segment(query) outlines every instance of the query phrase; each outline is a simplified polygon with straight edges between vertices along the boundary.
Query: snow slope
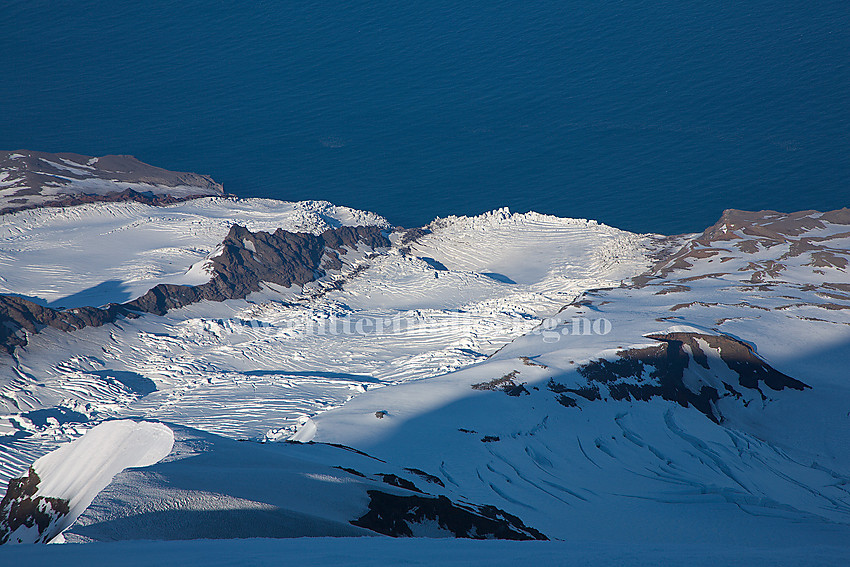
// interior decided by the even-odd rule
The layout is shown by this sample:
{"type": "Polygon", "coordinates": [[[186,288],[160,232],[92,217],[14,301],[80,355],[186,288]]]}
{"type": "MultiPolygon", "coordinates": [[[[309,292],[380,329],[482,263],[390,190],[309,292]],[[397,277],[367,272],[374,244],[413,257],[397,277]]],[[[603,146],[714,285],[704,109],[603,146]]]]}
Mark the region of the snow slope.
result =
{"type": "Polygon", "coordinates": [[[721,546],[704,544],[684,545],[673,542],[664,545],[632,544],[625,545],[614,541],[577,542],[573,541],[529,542],[372,538],[294,538],[290,539],[248,539],[176,541],[125,541],[93,545],[45,546],[6,546],[0,549],[0,559],[12,564],[61,564],[68,567],[87,566],[97,563],[119,564],[129,567],[169,564],[179,564],[187,567],[264,566],[278,563],[284,558],[318,567],[335,567],[341,564],[352,566],[372,566],[378,563],[397,565],[464,566],[513,567],[519,563],[529,565],[618,567],[624,565],[635,567],[665,567],[669,566],[712,567],[716,565],[750,567],[792,566],[797,567],[846,566],[847,546],[813,546],[789,541],[781,545],[721,546]]]}
{"type": "Polygon", "coordinates": [[[16,494],[10,489],[3,501],[4,524],[0,526],[0,536],[3,542],[9,541],[19,543],[49,542],[68,528],[110,482],[116,474],[127,468],[149,466],[159,461],[171,452],[175,437],[169,428],[161,424],[122,420],[105,422],[93,428],[76,441],[66,444],[35,461],[30,469],[28,477],[29,485],[16,494]],[[26,509],[29,502],[36,504],[38,512],[28,515],[26,509]]]}
{"type": "Polygon", "coordinates": [[[73,527],[64,534],[67,542],[137,539],[208,539],[264,537],[413,535],[427,537],[471,537],[490,540],[495,537],[520,540],[546,539],[515,519],[498,517],[498,510],[482,509],[468,502],[453,503],[449,497],[436,498],[429,493],[436,480],[420,471],[406,470],[354,450],[339,447],[276,443],[270,444],[243,443],[180,426],[173,426],[177,442],[168,458],[153,467],[122,473],[98,496],[73,527]]]}
{"type": "MultiPolygon", "coordinates": [[[[0,475],[21,475],[30,461],[108,419],[144,419],[168,422],[178,438],[170,457],[151,468],[121,473],[98,495],[67,534],[74,541],[135,538],[363,535],[366,529],[392,535],[482,535],[455,525],[421,511],[445,501],[468,513],[516,519],[519,532],[570,541],[616,540],[621,544],[667,549],[673,541],[697,549],[773,547],[797,540],[824,550],[850,541],[850,447],[846,358],[850,351],[850,216],[844,211],[785,214],[728,212],[703,234],[671,238],[632,234],[590,221],[500,210],[475,217],[440,218],[420,231],[392,232],[390,249],[345,249],[339,266],[301,287],[267,284],[244,299],[200,303],[70,333],[47,327],[0,363],[0,475]],[[255,443],[289,438],[306,443],[255,443]]],[[[386,224],[378,216],[317,204],[212,198],[155,208],[135,203],[109,203],[14,214],[15,228],[6,228],[10,263],[25,271],[39,249],[50,266],[49,233],[65,242],[94,241],[114,228],[127,239],[118,276],[109,271],[115,262],[94,263],[88,276],[99,283],[115,280],[136,295],[147,284],[198,276],[231,221],[258,229],[318,230],[338,224],[386,224]],[[183,275],[161,264],[166,239],[181,243],[183,275]],[[134,261],[155,256],[159,272],[135,280],[134,261]],[[33,242],[33,256],[13,254],[33,242]]],[[[25,296],[49,285],[32,273],[15,281],[3,271],[7,283],[25,296]]],[[[43,301],[66,301],[81,291],[60,278],[55,296],[40,291],[43,301]]],[[[89,250],[67,264],[82,264],[89,250]]]]}

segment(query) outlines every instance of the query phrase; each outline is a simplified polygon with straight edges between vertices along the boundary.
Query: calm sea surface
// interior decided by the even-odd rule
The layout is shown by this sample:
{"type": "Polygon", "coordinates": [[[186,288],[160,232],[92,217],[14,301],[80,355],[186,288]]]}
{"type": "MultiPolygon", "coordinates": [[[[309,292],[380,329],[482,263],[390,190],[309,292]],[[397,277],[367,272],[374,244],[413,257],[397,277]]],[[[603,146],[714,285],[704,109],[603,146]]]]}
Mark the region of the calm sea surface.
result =
{"type": "Polygon", "coordinates": [[[630,230],[672,233],[700,230],[715,221],[724,208],[827,209],[850,205],[850,2],[557,1],[423,2],[6,1],[0,2],[0,149],[67,151],[95,155],[123,152],[164,168],[209,173],[232,193],[292,200],[321,199],[381,213],[397,224],[415,226],[449,214],[475,214],[501,206],[597,220],[630,230]]]}

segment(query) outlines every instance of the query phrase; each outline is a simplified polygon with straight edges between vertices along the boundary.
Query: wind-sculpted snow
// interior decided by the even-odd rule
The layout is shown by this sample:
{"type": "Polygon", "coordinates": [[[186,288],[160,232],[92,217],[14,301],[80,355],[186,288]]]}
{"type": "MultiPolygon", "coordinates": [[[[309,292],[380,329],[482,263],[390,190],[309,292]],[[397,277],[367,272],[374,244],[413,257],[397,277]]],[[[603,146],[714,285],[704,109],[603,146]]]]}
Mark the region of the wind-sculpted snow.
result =
{"type": "MultiPolygon", "coordinates": [[[[537,213],[512,214],[505,208],[474,217],[451,217],[435,220],[428,228],[428,233],[415,233],[416,237],[409,245],[414,254],[436,260],[451,270],[473,271],[488,275],[496,280],[524,284],[535,283],[536,289],[552,293],[563,292],[578,284],[586,290],[585,281],[592,274],[604,274],[606,279],[617,284],[632,273],[635,263],[644,264],[649,253],[654,250],[653,238],[641,237],[590,220],[578,219],[565,219],[537,213]],[[594,246],[580,246],[581,240],[594,240],[594,246]]],[[[408,231],[405,238],[412,238],[413,234],[408,231]]]]}
{"type": "MultiPolygon", "coordinates": [[[[516,337],[532,329],[586,288],[617,285],[623,272],[633,276],[650,265],[648,255],[656,248],[653,239],[582,221],[531,214],[487,214],[480,228],[474,219],[458,219],[460,229],[446,222],[405,241],[402,233],[390,233],[391,249],[370,247],[385,244],[381,231],[387,223],[374,215],[324,204],[202,199],[162,209],[123,203],[71,207],[64,218],[58,210],[15,213],[25,231],[8,231],[14,247],[41,238],[42,231],[74,223],[94,240],[103,228],[115,229],[148,258],[148,233],[176,236],[197,225],[208,239],[207,224],[222,232],[217,242],[205,244],[206,256],[187,261],[206,278],[193,286],[164,285],[132,305],[165,315],[119,316],[113,323],[68,333],[36,324],[39,334],[26,334],[27,346],[16,350],[13,359],[0,359],[0,403],[9,411],[7,434],[16,436],[12,445],[0,445],[0,477],[26,472],[25,455],[37,455],[35,438],[48,450],[87,425],[48,421],[45,426],[29,422],[27,411],[56,408],[83,414],[92,424],[103,418],[142,415],[244,439],[284,439],[311,415],[342,404],[368,389],[445,373],[485,359],[516,337]],[[453,260],[463,241],[486,229],[497,247],[464,252],[468,261],[478,253],[480,265],[457,268],[453,260]],[[531,253],[538,255],[533,274],[520,265],[500,280],[487,270],[487,263],[531,253]],[[211,276],[226,273],[229,289],[251,290],[251,282],[261,282],[243,299],[186,303],[186,299],[219,299],[225,296],[211,276]],[[433,255],[436,245],[446,250],[442,257],[454,269],[436,269],[412,249],[421,242],[433,255]],[[311,274],[317,252],[328,237],[314,281],[297,284],[311,274]],[[144,390],[126,385],[118,376],[132,376],[146,384],[144,390]],[[224,224],[234,219],[248,230],[224,224]],[[272,228],[280,221],[288,235],[272,228]],[[194,289],[208,283],[204,296],[194,289]],[[131,235],[140,235],[142,242],[135,245],[131,235]],[[514,231],[522,231],[527,236],[514,239],[514,231]]],[[[124,306],[126,315],[138,314],[124,306]]]]}
{"type": "Polygon", "coordinates": [[[93,428],[78,440],[63,446],[35,461],[26,477],[10,480],[8,489],[0,507],[0,543],[47,543],[71,525],[88,506],[99,492],[110,483],[114,475],[128,467],[143,467],[156,463],[170,452],[173,444],[173,434],[168,428],[160,424],[123,421],[110,421],[93,428]]]}
{"type": "Polygon", "coordinates": [[[377,226],[389,228],[387,221],[378,215],[315,201],[291,203],[261,199],[241,199],[214,197],[192,200],[168,206],[156,207],[132,202],[100,203],[62,208],[41,208],[4,215],[0,228],[0,293],[19,295],[45,307],[68,308],[121,303],[138,298],[159,283],[179,285],[200,285],[211,280],[208,262],[234,225],[244,226],[252,232],[274,232],[279,229],[297,233],[317,234],[343,226],[377,226]]]}
{"type": "MultiPolygon", "coordinates": [[[[51,326],[26,335],[28,344],[0,362],[4,470],[25,474],[28,459],[108,418],[132,416],[171,422],[181,439],[171,457],[148,470],[123,472],[103,491],[67,534],[72,541],[173,537],[223,537],[373,534],[467,537],[510,536],[594,540],[609,536],[632,544],[776,545],[793,539],[815,545],[841,544],[850,538],[850,432],[847,426],[846,360],[850,349],[850,282],[843,259],[850,244],[846,213],[726,213],[722,222],[698,236],[633,235],[593,222],[502,210],[478,216],[439,219],[426,228],[387,233],[387,226],[355,214],[337,226],[303,231],[234,221],[186,267],[207,278],[190,284],[174,281],[124,300],[149,313],[67,333],[51,326]],[[306,444],[255,443],[289,438],[306,444]]],[[[212,199],[172,206],[223,209],[257,204],[212,199]]],[[[149,223],[123,227],[131,235],[149,223]]],[[[102,204],[96,217],[119,205],[102,204]]]]}

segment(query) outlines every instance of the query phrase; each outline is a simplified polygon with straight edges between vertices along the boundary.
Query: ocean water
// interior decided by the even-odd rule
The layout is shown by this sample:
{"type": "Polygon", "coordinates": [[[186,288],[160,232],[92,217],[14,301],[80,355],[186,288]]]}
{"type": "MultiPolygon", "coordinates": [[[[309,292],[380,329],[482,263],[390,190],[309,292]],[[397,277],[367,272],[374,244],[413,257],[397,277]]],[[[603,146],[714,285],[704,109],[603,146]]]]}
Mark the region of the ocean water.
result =
{"type": "Polygon", "coordinates": [[[365,2],[98,1],[64,2],[6,0],[0,4],[0,148],[74,152],[93,155],[122,152],[166,168],[210,174],[234,194],[285,199],[320,199],[379,212],[398,225],[417,226],[449,214],[475,214],[498,207],[596,219],[628,230],[673,233],[697,231],[714,222],[725,208],[830,209],[850,205],[850,1],[782,2],[613,1],[365,2]]]}

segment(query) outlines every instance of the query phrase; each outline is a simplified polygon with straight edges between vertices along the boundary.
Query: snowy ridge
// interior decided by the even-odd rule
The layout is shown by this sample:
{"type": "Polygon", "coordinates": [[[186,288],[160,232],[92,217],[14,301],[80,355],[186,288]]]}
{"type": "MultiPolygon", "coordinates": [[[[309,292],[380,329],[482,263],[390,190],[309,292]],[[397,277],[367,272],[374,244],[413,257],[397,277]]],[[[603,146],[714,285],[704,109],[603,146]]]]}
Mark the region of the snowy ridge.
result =
{"type": "Polygon", "coordinates": [[[842,261],[814,264],[809,254],[789,254],[793,240],[828,236],[837,257],[846,253],[847,222],[841,214],[820,215],[809,225],[810,214],[772,219],[789,221],[797,234],[792,241],[749,250],[744,232],[729,244],[691,242],[667,264],[676,267],[662,276],[639,278],[641,286],[586,293],[533,333],[517,339],[484,362],[444,376],[369,392],[314,418],[293,439],[345,443],[383,458],[434,471],[469,498],[494,502],[553,537],[586,538],[614,530],[621,540],[656,541],[660,533],[679,541],[696,541],[709,536],[730,542],[788,534],[817,541],[841,541],[850,531],[850,441],[848,437],[846,358],[850,351],[850,299],[841,292],[850,282],[842,261]],[[753,282],[753,273],[782,260],[781,275],[753,282]],[[685,340],[680,350],[661,350],[659,338],[685,340]],[[591,322],[602,318],[610,322],[609,332],[594,332],[591,322]],[[387,412],[382,420],[373,419],[376,410],[387,412]],[[439,450],[432,449],[432,439],[439,439],[439,450]],[[677,370],[680,383],[671,387],[677,370]],[[677,261],[687,254],[687,266],[677,261]]]}
{"type": "MultiPolygon", "coordinates": [[[[543,316],[552,314],[586,288],[616,285],[623,269],[633,276],[649,266],[651,240],[593,223],[531,214],[515,215],[503,211],[483,217],[498,247],[466,253],[468,263],[478,254],[478,266],[467,264],[463,270],[436,269],[418,255],[418,247],[435,256],[434,242],[448,250],[463,250],[463,240],[482,235],[463,227],[474,219],[461,219],[459,228],[446,221],[420,242],[400,244],[377,256],[354,251],[342,256],[343,266],[303,289],[284,289],[272,285],[244,300],[194,304],[158,317],[119,320],[113,325],[67,333],[48,328],[30,337],[26,350],[18,350],[14,360],[0,360],[6,380],[0,392],[16,423],[30,434],[55,436],[90,420],[133,415],[179,423],[238,438],[285,438],[310,416],[343,403],[371,387],[445,373],[486,358],[514,338],[538,326],[543,316]],[[535,247],[539,258],[531,273],[522,265],[504,275],[527,283],[508,283],[486,272],[488,263],[507,263],[535,247]],[[77,413],[77,421],[47,426],[29,425],[28,412],[59,406],[77,413]],[[628,246],[621,259],[592,271],[579,263],[625,242],[628,246]],[[564,276],[564,258],[575,258],[575,268],[564,276]],[[511,231],[523,227],[529,238],[511,239],[511,231]],[[562,290],[551,290],[555,278],[565,284],[562,290]]],[[[245,221],[251,230],[270,230],[274,224],[315,232],[338,223],[385,224],[381,218],[320,203],[284,203],[254,200],[201,199],[160,209],[130,203],[87,205],[68,209],[68,213],[111,219],[117,214],[128,235],[156,227],[163,216],[175,228],[213,223],[221,230],[232,220],[245,221]],[[199,211],[182,221],[185,212],[199,211]]],[[[65,224],[66,218],[52,210],[17,213],[40,217],[48,226],[65,224]]],[[[5,475],[20,474],[20,470],[9,467],[5,475]]],[[[442,259],[451,264],[450,254],[441,254],[442,259]]]]}
{"type": "Polygon", "coordinates": [[[121,473],[103,493],[98,496],[80,520],[64,535],[67,542],[127,539],[176,539],[256,537],[351,536],[423,534],[434,525],[444,526],[431,531],[429,537],[466,537],[484,539],[546,539],[543,535],[500,511],[429,494],[433,479],[422,478],[422,472],[404,470],[364,454],[341,447],[242,443],[174,425],[176,441],[170,456],[156,466],[121,473]]]}
{"type": "Polygon", "coordinates": [[[566,293],[572,282],[584,283],[595,274],[608,278],[608,285],[616,285],[635,270],[635,265],[644,262],[650,245],[646,236],[636,235],[585,219],[566,219],[538,213],[511,214],[507,207],[475,217],[451,217],[435,220],[428,228],[433,232],[420,238],[410,247],[417,255],[431,257],[453,270],[484,273],[496,278],[503,276],[519,284],[534,285],[535,290],[552,293],[566,293]]]}

